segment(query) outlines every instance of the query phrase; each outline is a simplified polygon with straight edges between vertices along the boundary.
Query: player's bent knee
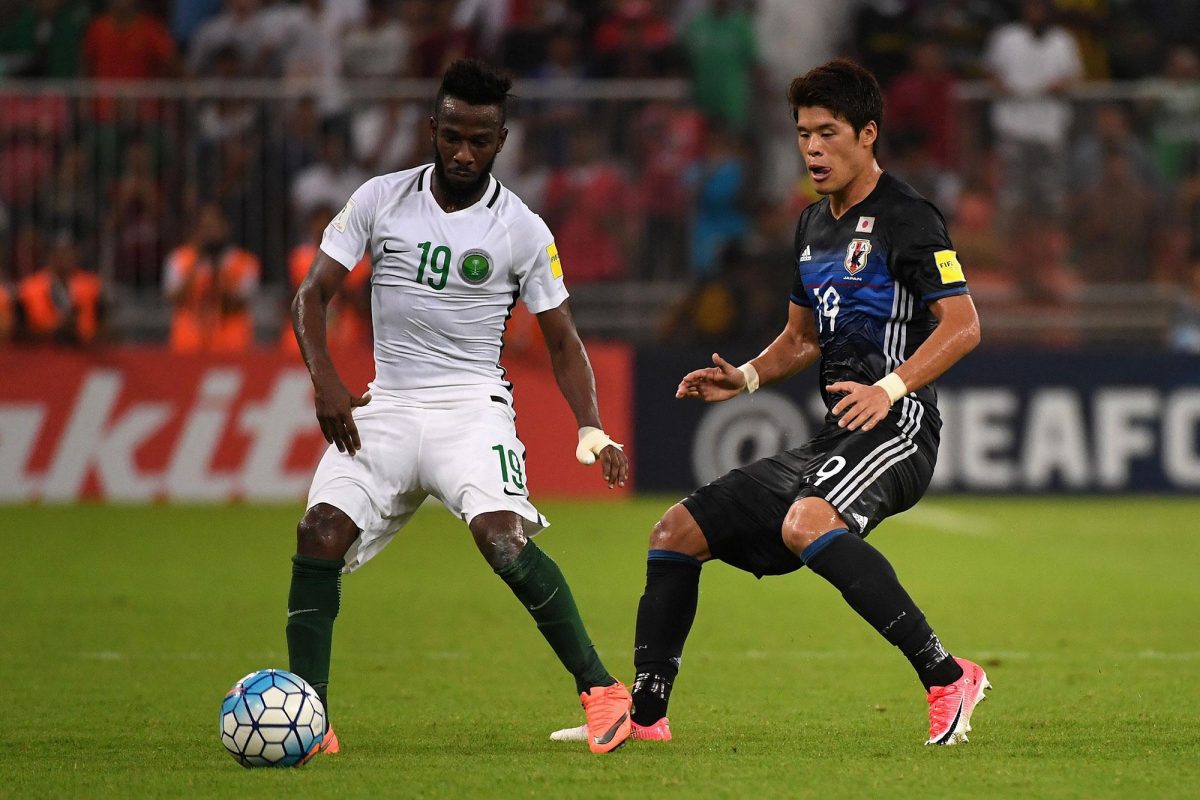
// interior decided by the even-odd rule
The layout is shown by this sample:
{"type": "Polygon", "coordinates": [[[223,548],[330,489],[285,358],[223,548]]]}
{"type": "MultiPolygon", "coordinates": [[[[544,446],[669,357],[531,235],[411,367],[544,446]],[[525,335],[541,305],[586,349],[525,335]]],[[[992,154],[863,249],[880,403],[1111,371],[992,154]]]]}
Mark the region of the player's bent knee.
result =
{"type": "Polygon", "coordinates": [[[335,560],[343,557],[359,534],[359,528],[343,511],[329,504],[321,503],[308,509],[297,525],[297,554],[335,560]]]}
{"type": "Polygon", "coordinates": [[[662,550],[680,553],[704,561],[711,557],[706,539],[695,520],[684,505],[677,503],[669,509],[655,525],[650,535],[649,542],[649,550],[662,550]]]}
{"type": "Polygon", "coordinates": [[[495,570],[501,569],[516,560],[528,542],[520,517],[516,513],[504,511],[480,514],[471,520],[469,527],[477,547],[488,563],[495,570]]]}
{"type": "Polygon", "coordinates": [[[790,507],[782,525],[781,534],[785,545],[794,553],[798,555],[810,544],[825,533],[835,529],[848,527],[839,512],[825,499],[818,497],[808,497],[799,499],[790,507]]]}

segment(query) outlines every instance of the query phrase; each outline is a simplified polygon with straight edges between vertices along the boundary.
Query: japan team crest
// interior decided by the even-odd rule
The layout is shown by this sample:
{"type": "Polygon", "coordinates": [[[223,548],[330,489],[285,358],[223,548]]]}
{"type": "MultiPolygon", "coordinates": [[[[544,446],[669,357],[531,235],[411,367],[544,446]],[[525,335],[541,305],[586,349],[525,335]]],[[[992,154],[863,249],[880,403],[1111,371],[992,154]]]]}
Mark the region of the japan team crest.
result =
{"type": "Polygon", "coordinates": [[[850,275],[854,275],[865,268],[868,256],[872,249],[872,245],[869,239],[854,238],[848,246],[846,257],[844,261],[845,268],[850,275]]]}

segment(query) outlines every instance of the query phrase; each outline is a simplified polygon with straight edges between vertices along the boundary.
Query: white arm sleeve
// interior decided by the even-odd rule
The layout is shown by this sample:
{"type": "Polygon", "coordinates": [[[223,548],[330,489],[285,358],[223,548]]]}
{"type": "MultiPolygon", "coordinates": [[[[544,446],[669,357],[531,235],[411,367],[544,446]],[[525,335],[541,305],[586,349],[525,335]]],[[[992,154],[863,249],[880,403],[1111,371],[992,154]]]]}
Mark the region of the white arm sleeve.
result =
{"type": "Polygon", "coordinates": [[[357,189],[342,209],[327,226],[323,234],[320,249],[347,269],[352,270],[370,244],[378,196],[379,182],[373,177],[357,189]]]}

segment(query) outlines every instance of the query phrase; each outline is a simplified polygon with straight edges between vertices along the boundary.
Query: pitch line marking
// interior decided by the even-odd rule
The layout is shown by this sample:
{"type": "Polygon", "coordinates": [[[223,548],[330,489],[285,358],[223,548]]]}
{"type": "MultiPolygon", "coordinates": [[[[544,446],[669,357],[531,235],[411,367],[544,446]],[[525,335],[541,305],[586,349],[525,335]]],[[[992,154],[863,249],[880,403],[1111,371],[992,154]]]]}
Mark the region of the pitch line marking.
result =
{"type": "Polygon", "coordinates": [[[974,514],[967,514],[937,505],[919,504],[913,508],[897,516],[895,520],[917,527],[929,527],[944,532],[974,537],[990,537],[994,535],[995,526],[989,521],[974,514]]]}

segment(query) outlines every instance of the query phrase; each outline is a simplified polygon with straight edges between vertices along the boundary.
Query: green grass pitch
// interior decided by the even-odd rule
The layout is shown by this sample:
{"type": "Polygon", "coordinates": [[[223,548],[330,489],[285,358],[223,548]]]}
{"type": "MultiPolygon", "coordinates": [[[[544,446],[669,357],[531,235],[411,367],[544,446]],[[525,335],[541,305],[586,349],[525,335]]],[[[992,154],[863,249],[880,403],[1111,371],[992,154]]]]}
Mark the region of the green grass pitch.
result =
{"type": "MultiPolygon", "coordinates": [[[[295,507],[0,507],[6,562],[0,587],[3,723],[0,727],[0,797],[729,797],[1184,797],[1200,786],[1200,579],[1200,499],[1011,499],[931,498],[872,534],[952,651],[983,662],[996,688],[978,711],[969,745],[927,749],[924,695],[903,658],[854,616],[831,587],[807,572],[760,581],[718,563],[705,567],[699,608],[671,709],[674,743],[632,743],[610,756],[592,756],[583,744],[551,743],[548,733],[583,719],[572,684],[512,596],[476,553],[464,527],[439,508],[428,506],[380,557],[346,581],[335,641],[331,706],[344,751],[297,770],[244,770],[223,752],[217,730],[220,699],[235,679],[256,668],[287,665],[283,632],[295,507]]],[[[643,586],[645,535],[670,498],[649,498],[609,505],[546,503],[541,508],[555,524],[538,541],[564,568],[602,657],[619,678],[630,680],[634,613],[643,586]]]]}

